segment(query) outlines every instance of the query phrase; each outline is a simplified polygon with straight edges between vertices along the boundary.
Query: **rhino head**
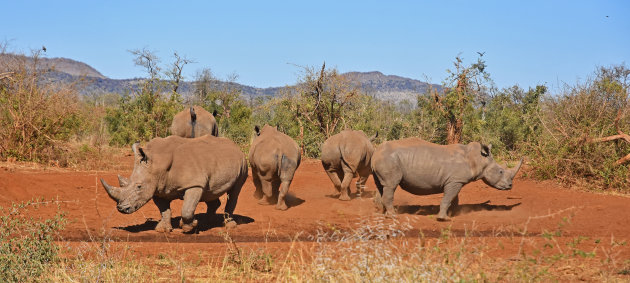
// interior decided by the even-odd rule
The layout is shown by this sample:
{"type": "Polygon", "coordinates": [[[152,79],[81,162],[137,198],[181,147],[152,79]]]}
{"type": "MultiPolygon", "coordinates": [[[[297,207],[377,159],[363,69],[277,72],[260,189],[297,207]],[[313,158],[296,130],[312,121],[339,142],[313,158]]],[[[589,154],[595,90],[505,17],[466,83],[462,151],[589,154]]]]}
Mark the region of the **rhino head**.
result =
{"type": "Polygon", "coordinates": [[[510,190],[512,187],[513,180],[520,168],[523,162],[522,157],[519,163],[514,168],[510,169],[502,166],[495,162],[490,151],[492,146],[490,145],[487,146],[483,145],[481,147],[481,155],[485,162],[481,162],[486,164],[483,169],[482,173],[481,178],[486,184],[497,189],[502,190],[510,190]]]}
{"type": "Polygon", "coordinates": [[[117,208],[119,212],[127,214],[133,213],[144,205],[152,198],[157,186],[156,178],[151,173],[152,159],[146,154],[142,148],[138,147],[138,143],[135,143],[132,147],[134,154],[134,168],[131,176],[129,179],[119,176],[119,183],[121,187],[117,187],[110,185],[101,178],[101,182],[110,197],[117,202],[117,208]]]}

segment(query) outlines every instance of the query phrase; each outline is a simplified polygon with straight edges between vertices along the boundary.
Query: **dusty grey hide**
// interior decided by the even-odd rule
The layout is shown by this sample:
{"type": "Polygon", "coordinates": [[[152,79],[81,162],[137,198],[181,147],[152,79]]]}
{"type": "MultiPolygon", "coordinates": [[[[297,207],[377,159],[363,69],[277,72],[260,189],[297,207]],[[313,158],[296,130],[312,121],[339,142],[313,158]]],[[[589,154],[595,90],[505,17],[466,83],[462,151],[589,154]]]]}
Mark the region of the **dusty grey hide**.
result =
{"type": "Polygon", "coordinates": [[[193,106],[176,114],[173,119],[170,129],[172,135],[188,138],[200,137],[204,135],[209,135],[218,136],[218,126],[215,118],[216,114],[216,109],[212,114],[199,106],[193,106]]]}
{"type": "Polygon", "coordinates": [[[252,177],[256,190],[254,194],[255,198],[259,199],[259,204],[267,205],[276,203],[276,208],[280,210],[284,210],[288,209],[285,199],[294,176],[294,174],[300,164],[301,156],[297,143],[287,135],[278,131],[275,127],[266,125],[261,129],[257,126],[255,127],[256,135],[251,145],[249,155],[249,159],[252,169],[252,177]]]}
{"type": "Polygon", "coordinates": [[[229,195],[225,208],[226,226],[233,226],[237,224],[232,220],[232,215],[237,203],[239,194],[248,174],[245,157],[238,146],[228,139],[207,135],[198,138],[190,139],[174,136],[163,138],[155,138],[148,143],[145,148],[140,148],[137,143],[132,147],[134,154],[134,169],[129,179],[119,176],[120,187],[111,186],[101,178],[102,184],[111,198],[117,202],[117,209],[122,213],[131,214],[140,208],[150,200],[154,201],[160,211],[162,218],[156,227],[156,231],[172,231],[170,202],[175,199],[183,199],[182,218],[180,225],[184,232],[192,232],[197,223],[194,217],[194,211],[199,201],[205,202],[208,207],[208,214],[214,215],[216,210],[220,205],[219,197],[224,194],[229,195]]]}
{"type": "Polygon", "coordinates": [[[323,143],[321,149],[321,161],[324,168],[339,195],[339,200],[350,200],[350,183],[355,176],[359,177],[356,183],[357,195],[360,197],[365,188],[365,184],[371,172],[370,163],[374,148],[371,142],[378,134],[368,138],[363,131],[357,131],[348,129],[332,136],[323,143]]]}
{"type": "Polygon", "coordinates": [[[470,182],[481,179],[488,185],[500,190],[510,190],[512,186],[512,180],[520,168],[522,161],[513,169],[506,169],[495,162],[490,151],[491,147],[475,142],[467,144],[437,145],[418,138],[408,138],[403,140],[391,141],[382,144],[374,152],[371,164],[376,185],[379,192],[374,199],[377,207],[388,214],[394,214],[393,199],[395,189],[399,186],[404,190],[416,195],[424,195],[444,193],[437,220],[448,220],[447,213],[450,207],[458,207],[458,194],[463,186],[470,182]]]}

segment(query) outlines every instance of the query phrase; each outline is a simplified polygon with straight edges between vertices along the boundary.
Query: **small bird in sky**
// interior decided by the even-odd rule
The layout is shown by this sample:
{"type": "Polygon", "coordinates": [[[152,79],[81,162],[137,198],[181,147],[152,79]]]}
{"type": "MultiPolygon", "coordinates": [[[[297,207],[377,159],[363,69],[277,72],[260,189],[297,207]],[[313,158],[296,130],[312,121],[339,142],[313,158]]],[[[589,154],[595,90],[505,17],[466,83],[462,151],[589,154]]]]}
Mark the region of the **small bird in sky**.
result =
{"type": "Polygon", "coordinates": [[[45,46],[42,46],[42,49],[45,53],[47,50],[45,46]]]}
{"type": "Polygon", "coordinates": [[[480,57],[485,56],[483,55],[487,52],[476,52],[478,53],[480,57]]]}

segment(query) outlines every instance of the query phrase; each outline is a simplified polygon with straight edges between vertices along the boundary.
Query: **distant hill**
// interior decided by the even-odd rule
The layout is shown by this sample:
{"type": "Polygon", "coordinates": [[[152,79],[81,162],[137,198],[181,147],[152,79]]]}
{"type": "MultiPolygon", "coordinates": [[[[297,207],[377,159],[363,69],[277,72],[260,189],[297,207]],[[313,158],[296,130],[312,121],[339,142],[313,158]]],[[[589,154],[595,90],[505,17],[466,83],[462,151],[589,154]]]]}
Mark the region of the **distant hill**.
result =
{"type": "Polygon", "coordinates": [[[417,80],[393,75],[385,75],[377,71],[373,71],[371,72],[351,72],[343,74],[352,80],[358,82],[366,93],[382,100],[389,100],[398,102],[404,100],[415,101],[417,94],[426,94],[430,86],[439,91],[443,88],[441,85],[431,84],[417,80]]]}
{"type": "MultiPolygon", "coordinates": [[[[136,88],[143,80],[142,78],[120,79],[109,79],[87,64],[67,58],[40,58],[40,67],[49,69],[48,80],[53,81],[77,82],[84,86],[82,92],[86,94],[96,92],[125,94],[136,88]]],[[[393,75],[385,75],[377,71],[370,72],[352,72],[341,74],[358,83],[361,88],[369,95],[382,100],[389,100],[395,102],[399,102],[404,100],[415,101],[417,95],[426,93],[430,85],[440,91],[441,85],[431,84],[417,80],[393,75]]],[[[285,87],[259,88],[235,83],[236,88],[240,89],[243,95],[249,97],[274,96],[280,93],[285,87]]],[[[194,87],[192,82],[183,82],[180,86],[180,92],[185,95],[192,93],[194,87]]],[[[15,59],[17,55],[0,55],[0,60],[15,59]]]]}
{"type": "MultiPolygon", "coordinates": [[[[95,69],[87,64],[81,62],[66,58],[50,58],[40,57],[38,65],[42,68],[71,75],[71,76],[97,78],[104,79],[108,79],[95,69]]],[[[26,59],[30,63],[33,59],[29,57],[21,55],[7,54],[0,54],[0,60],[26,59]]]]}

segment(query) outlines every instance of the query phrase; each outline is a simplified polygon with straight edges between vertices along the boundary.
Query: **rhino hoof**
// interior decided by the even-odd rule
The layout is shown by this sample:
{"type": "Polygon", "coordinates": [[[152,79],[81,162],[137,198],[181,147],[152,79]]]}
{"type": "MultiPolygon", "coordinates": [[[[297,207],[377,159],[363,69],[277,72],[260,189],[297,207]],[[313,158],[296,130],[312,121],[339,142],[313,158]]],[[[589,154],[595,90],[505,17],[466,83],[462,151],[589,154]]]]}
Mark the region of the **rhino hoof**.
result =
{"type": "Polygon", "coordinates": [[[267,197],[262,197],[258,202],[258,204],[263,205],[269,205],[273,204],[273,203],[269,201],[267,197]]]}
{"type": "Polygon", "coordinates": [[[180,225],[183,231],[183,233],[193,233],[198,223],[199,222],[195,219],[189,224],[184,224],[182,219],[180,219],[180,225]]]}
{"type": "Polygon", "coordinates": [[[288,209],[288,206],[284,203],[282,204],[278,204],[276,207],[276,209],[284,211],[288,209]]]}
{"type": "Polygon", "coordinates": [[[339,200],[344,201],[349,201],[352,199],[347,195],[341,195],[339,198],[339,200]]]}
{"type": "Polygon", "coordinates": [[[233,220],[228,220],[230,221],[225,222],[224,226],[229,229],[235,228],[237,227],[237,223],[233,220]]]}
{"type": "Polygon", "coordinates": [[[450,218],[446,217],[439,217],[438,215],[437,220],[437,221],[442,222],[449,222],[450,220],[450,218]]]}
{"type": "Polygon", "coordinates": [[[158,224],[155,229],[155,231],[162,233],[165,232],[170,232],[174,229],[173,228],[169,226],[163,225],[158,224]]]}

